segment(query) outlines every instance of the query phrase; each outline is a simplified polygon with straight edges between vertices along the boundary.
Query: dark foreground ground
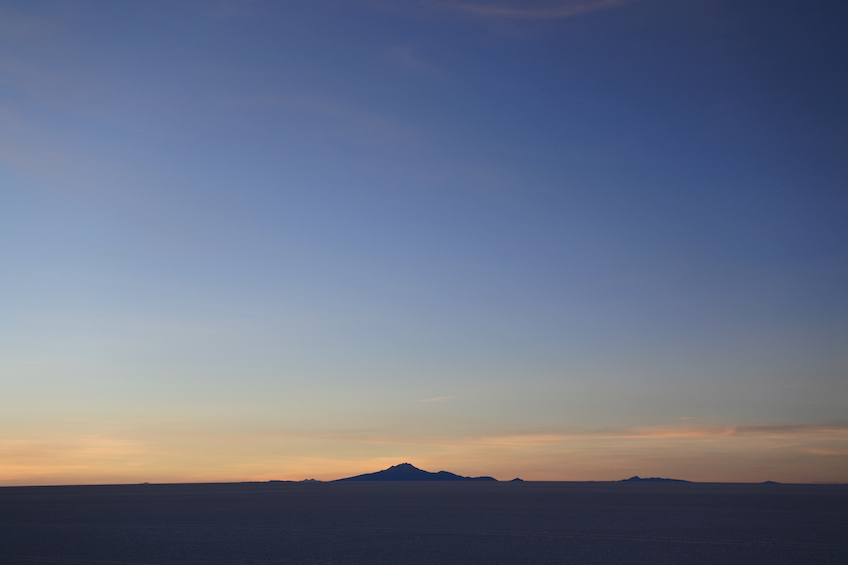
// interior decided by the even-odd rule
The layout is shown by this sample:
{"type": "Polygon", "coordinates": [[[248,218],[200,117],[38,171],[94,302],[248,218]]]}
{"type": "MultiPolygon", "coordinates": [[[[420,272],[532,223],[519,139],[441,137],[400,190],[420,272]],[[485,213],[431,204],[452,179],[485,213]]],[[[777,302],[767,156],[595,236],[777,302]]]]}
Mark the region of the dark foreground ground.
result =
{"type": "Polygon", "coordinates": [[[570,483],[556,482],[484,483],[384,482],[380,483],[274,483],[29,487],[0,487],[0,564],[202,564],[206,565],[291,564],[427,564],[689,564],[848,565],[848,485],[756,485],[676,483],[570,483]]]}

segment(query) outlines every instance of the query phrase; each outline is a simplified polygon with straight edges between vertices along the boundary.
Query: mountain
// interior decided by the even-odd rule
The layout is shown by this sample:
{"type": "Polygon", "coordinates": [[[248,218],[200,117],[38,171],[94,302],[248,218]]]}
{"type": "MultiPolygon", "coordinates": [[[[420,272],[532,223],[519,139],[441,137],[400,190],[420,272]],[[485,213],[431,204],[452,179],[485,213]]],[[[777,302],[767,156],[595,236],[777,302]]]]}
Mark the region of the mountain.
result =
{"type": "Polygon", "coordinates": [[[642,478],[635,476],[628,479],[621,480],[620,482],[691,482],[685,480],[665,478],[654,477],[650,478],[642,478]]]}
{"type": "Polygon", "coordinates": [[[336,480],[341,481],[496,481],[496,479],[489,477],[465,477],[444,471],[440,471],[436,473],[426,471],[419,469],[408,463],[402,463],[381,471],[336,480]]]}

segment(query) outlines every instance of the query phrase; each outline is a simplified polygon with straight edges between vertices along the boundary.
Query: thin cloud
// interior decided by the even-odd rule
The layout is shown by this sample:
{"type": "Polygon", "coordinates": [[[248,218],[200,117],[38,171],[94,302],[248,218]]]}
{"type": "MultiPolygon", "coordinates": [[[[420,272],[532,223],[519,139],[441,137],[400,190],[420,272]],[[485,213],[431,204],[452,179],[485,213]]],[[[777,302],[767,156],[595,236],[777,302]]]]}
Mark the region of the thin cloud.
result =
{"type": "MultiPolygon", "coordinates": [[[[318,432],[287,432],[275,431],[273,435],[280,439],[306,438],[357,443],[432,446],[448,447],[453,446],[544,446],[589,441],[641,441],[669,440],[696,441],[731,440],[747,438],[764,440],[793,438],[797,440],[826,441],[844,441],[848,433],[848,425],[834,425],[790,424],[783,425],[727,426],[679,426],[583,429],[543,428],[518,430],[496,434],[452,433],[446,429],[441,433],[422,433],[416,430],[391,431],[376,428],[353,431],[325,430],[318,432]]],[[[443,402],[454,400],[452,396],[419,399],[420,402],[443,402]]]]}
{"type": "Polygon", "coordinates": [[[848,436],[848,427],[840,425],[818,425],[796,424],[792,425],[715,426],[683,426],[582,430],[543,430],[522,432],[494,436],[485,436],[476,440],[484,443],[512,445],[546,444],[584,439],[636,440],[641,439],[651,440],[660,439],[712,439],[742,436],[754,436],[774,438],[784,437],[837,436],[848,436]]]}
{"type": "Polygon", "coordinates": [[[683,426],[648,428],[636,428],[617,430],[605,430],[590,432],[583,434],[595,437],[612,438],[634,438],[657,439],[690,438],[710,438],[734,436],[762,436],[775,437],[821,435],[848,435],[848,430],[843,426],[793,424],[791,425],[758,425],[736,426],[683,426]]]}
{"type": "Polygon", "coordinates": [[[803,451],[809,454],[827,456],[848,456],[848,449],[832,449],[811,448],[803,451]]]}
{"type": "Polygon", "coordinates": [[[444,78],[444,73],[441,69],[419,57],[410,46],[402,45],[391,49],[388,53],[388,57],[391,61],[405,69],[419,75],[432,79],[439,79],[444,78]]]}
{"type": "Polygon", "coordinates": [[[848,435],[848,428],[841,426],[814,425],[797,424],[793,425],[765,425],[739,426],[731,429],[734,435],[799,435],[816,434],[839,435],[848,435]]]}
{"type": "Polygon", "coordinates": [[[433,2],[432,5],[442,8],[449,9],[480,17],[516,19],[562,19],[598,10],[621,6],[629,0],[588,0],[576,1],[570,0],[569,1],[547,2],[533,7],[517,6],[508,2],[497,3],[449,2],[433,2]]]}
{"type": "Polygon", "coordinates": [[[443,402],[452,400],[455,397],[451,396],[445,396],[443,397],[438,397],[425,399],[421,399],[420,402],[443,402]]]}

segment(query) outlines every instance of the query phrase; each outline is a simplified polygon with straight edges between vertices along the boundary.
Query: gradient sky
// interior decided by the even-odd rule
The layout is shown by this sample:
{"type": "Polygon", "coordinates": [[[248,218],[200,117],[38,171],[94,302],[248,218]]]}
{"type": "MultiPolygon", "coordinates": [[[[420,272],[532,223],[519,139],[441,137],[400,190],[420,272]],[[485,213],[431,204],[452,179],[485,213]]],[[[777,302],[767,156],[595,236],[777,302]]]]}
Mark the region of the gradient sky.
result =
{"type": "Polygon", "coordinates": [[[144,2],[0,0],[0,485],[340,478],[407,461],[428,470],[535,480],[615,480],[635,475],[718,481],[848,482],[848,3],[837,1],[749,0],[201,0],[144,2]]]}

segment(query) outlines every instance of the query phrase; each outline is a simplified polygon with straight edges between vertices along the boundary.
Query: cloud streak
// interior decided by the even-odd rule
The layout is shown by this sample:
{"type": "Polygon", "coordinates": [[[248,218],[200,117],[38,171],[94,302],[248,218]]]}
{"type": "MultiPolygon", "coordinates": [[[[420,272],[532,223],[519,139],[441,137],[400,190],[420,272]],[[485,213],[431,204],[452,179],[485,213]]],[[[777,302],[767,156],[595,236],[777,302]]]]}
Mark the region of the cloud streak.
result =
{"type": "Polygon", "coordinates": [[[535,6],[516,6],[512,3],[505,2],[501,3],[447,2],[435,2],[431,5],[446,9],[454,10],[478,17],[516,19],[536,19],[540,20],[561,19],[579,15],[590,12],[624,5],[629,0],[591,0],[571,1],[546,2],[535,6]]]}
{"type": "Polygon", "coordinates": [[[727,426],[705,426],[649,427],[585,430],[530,430],[508,434],[487,435],[476,438],[464,438],[458,441],[477,443],[485,445],[520,446],[536,445],[540,446],[586,440],[620,440],[624,441],[679,440],[704,440],[708,441],[746,437],[768,439],[792,438],[800,440],[817,438],[821,439],[828,438],[836,440],[848,440],[848,430],[845,426],[813,425],[798,424],[794,425],[727,426]]]}
{"type": "MultiPolygon", "coordinates": [[[[810,482],[845,482],[848,426],[835,424],[795,424],[731,426],[679,426],[583,430],[559,428],[513,430],[500,433],[458,435],[393,429],[321,430],[274,429],[171,421],[115,429],[110,435],[92,431],[92,427],[102,428],[107,421],[76,423],[77,431],[63,429],[32,430],[24,437],[14,434],[0,435],[0,484],[65,484],[99,482],[266,480],[273,478],[307,478],[332,479],[383,468],[408,459],[427,469],[447,469],[464,474],[488,474],[502,478],[517,476],[533,480],[615,480],[636,474],[673,476],[695,480],[810,482]]],[[[422,401],[443,402],[451,397],[439,397],[422,401]]]]}

